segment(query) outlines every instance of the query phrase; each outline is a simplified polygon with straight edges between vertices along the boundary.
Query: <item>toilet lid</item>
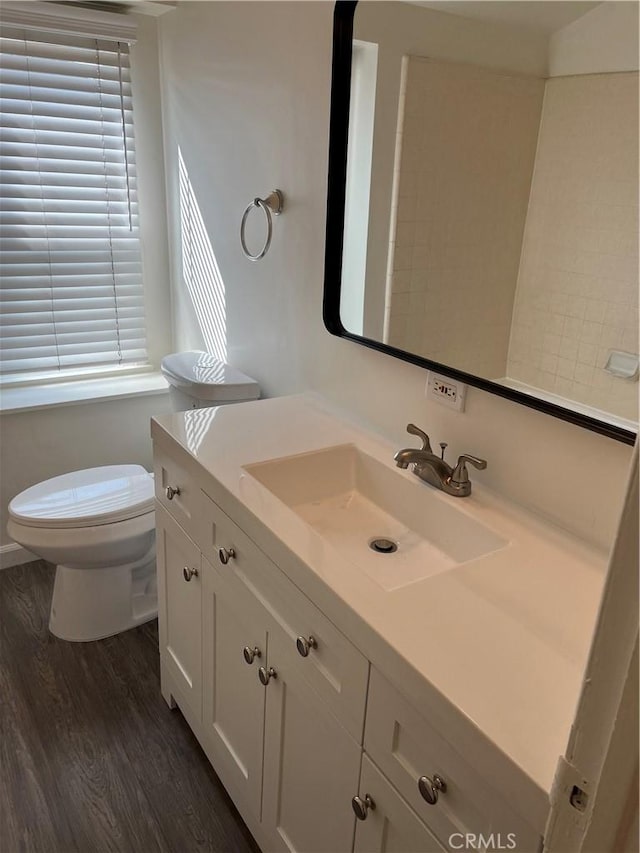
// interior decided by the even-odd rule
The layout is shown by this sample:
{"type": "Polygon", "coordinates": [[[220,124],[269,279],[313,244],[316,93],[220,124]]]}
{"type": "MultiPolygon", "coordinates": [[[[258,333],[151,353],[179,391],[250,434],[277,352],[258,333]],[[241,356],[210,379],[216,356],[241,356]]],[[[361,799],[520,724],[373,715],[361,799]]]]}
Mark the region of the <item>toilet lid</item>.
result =
{"type": "Polygon", "coordinates": [[[9,504],[9,515],[17,522],[27,526],[54,528],[87,527],[117,522],[142,515],[154,509],[154,478],[140,465],[114,465],[81,470],[58,476],[35,485],[18,494],[9,504]]]}
{"type": "Polygon", "coordinates": [[[161,359],[161,371],[171,385],[198,399],[220,403],[229,402],[239,402],[258,399],[260,395],[260,389],[257,382],[239,370],[219,360],[209,353],[198,351],[188,351],[167,355],[161,359]]]}

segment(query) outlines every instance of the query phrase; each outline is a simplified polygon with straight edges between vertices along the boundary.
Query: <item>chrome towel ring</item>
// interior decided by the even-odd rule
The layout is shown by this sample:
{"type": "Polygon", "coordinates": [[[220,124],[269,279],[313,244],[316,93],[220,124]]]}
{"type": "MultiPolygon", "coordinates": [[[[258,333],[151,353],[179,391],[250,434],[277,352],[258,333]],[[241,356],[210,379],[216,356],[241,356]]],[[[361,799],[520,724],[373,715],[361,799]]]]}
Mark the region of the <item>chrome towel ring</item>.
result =
{"type": "Polygon", "coordinates": [[[243,253],[245,257],[252,261],[257,261],[265,256],[270,246],[272,237],[272,218],[271,214],[278,216],[282,212],[284,200],[282,192],[278,189],[274,189],[266,199],[256,197],[245,209],[242,217],[240,231],[240,240],[243,253]],[[246,245],[245,233],[246,223],[249,213],[254,207],[262,209],[265,213],[267,224],[267,236],[262,250],[256,254],[251,254],[246,245]]]}

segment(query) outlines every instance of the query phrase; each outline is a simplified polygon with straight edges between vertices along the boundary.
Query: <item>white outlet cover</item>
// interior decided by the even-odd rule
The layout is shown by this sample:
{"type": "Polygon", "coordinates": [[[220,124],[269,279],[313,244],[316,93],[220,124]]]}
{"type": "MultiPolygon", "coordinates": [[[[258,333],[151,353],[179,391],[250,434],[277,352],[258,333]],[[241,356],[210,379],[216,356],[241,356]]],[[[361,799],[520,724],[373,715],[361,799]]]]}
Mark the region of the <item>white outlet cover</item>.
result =
{"type": "Polygon", "coordinates": [[[435,400],[440,404],[459,412],[464,412],[467,385],[445,376],[429,371],[425,390],[426,398],[435,400]]]}

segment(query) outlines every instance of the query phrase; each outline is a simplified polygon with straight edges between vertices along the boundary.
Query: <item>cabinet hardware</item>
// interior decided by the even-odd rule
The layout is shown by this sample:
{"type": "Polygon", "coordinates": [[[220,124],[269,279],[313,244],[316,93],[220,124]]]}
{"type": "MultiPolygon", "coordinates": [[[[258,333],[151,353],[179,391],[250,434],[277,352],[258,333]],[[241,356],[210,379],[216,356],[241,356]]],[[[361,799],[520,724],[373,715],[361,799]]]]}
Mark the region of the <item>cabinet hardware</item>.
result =
{"type": "Polygon", "coordinates": [[[251,665],[255,658],[261,658],[261,653],[260,649],[256,646],[252,648],[246,645],[243,650],[243,654],[245,662],[249,665],[251,665]]]}
{"type": "Polygon", "coordinates": [[[351,802],[353,810],[357,819],[364,821],[367,817],[369,809],[375,810],[376,806],[373,800],[369,794],[365,794],[364,800],[358,796],[354,796],[351,802]]]}
{"type": "Polygon", "coordinates": [[[298,636],[296,640],[296,647],[299,654],[303,657],[308,657],[310,649],[317,649],[317,641],[312,635],[307,638],[300,636],[298,636]]]}
{"type": "Polygon", "coordinates": [[[176,496],[178,496],[182,493],[179,487],[166,486],[165,492],[167,500],[171,501],[176,496]]]}
{"type": "Polygon", "coordinates": [[[228,549],[224,548],[219,548],[218,553],[219,558],[220,562],[224,565],[228,564],[229,560],[234,559],[236,556],[235,550],[232,548],[228,549]]]}
{"type": "Polygon", "coordinates": [[[267,670],[265,667],[261,666],[258,671],[259,681],[266,687],[271,679],[271,678],[276,679],[277,677],[277,673],[273,667],[271,667],[267,670]]]}
{"type": "Polygon", "coordinates": [[[192,577],[198,577],[198,570],[195,568],[187,566],[183,566],[183,574],[184,580],[188,582],[191,581],[192,577]]]}
{"type": "Polygon", "coordinates": [[[447,787],[445,781],[439,775],[434,774],[432,779],[426,776],[419,777],[418,782],[418,787],[422,796],[429,805],[434,805],[438,802],[439,792],[446,793],[447,787]]]}

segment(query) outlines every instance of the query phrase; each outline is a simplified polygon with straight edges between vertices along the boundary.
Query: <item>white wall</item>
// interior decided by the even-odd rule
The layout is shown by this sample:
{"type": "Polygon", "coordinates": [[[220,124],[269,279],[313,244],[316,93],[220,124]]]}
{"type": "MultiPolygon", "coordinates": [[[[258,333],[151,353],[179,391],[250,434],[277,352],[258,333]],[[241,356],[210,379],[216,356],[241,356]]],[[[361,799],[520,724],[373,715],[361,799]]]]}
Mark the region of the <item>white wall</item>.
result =
{"type": "Polygon", "coordinates": [[[549,77],[638,70],[639,61],[638,50],[638,4],[627,0],[608,0],[575,21],[552,34],[549,45],[549,77]]]}
{"type": "Polygon", "coordinates": [[[175,342],[177,349],[205,348],[209,320],[224,330],[229,361],[257,379],[267,394],[294,392],[305,385],[303,360],[310,351],[309,333],[319,321],[318,303],[310,301],[310,294],[321,296],[328,133],[328,91],[332,7],[330,3],[226,2],[187,2],[160,19],[166,164],[171,210],[170,214],[175,342]],[[205,268],[196,279],[205,283],[204,293],[191,293],[186,285],[182,262],[180,218],[179,151],[207,233],[195,236],[203,245],[203,266],[217,264],[224,287],[224,314],[199,319],[196,305],[213,310],[209,291],[217,277],[205,268]],[[261,261],[253,264],[242,256],[238,230],[243,210],[255,196],[263,196],[278,186],[284,193],[284,213],[275,221],[271,252],[261,261]]]}
{"type": "MultiPolygon", "coordinates": [[[[173,236],[178,226],[176,148],[181,148],[226,288],[228,360],[259,380],[266,395],[276,395],[313,387],[402,446],[414,443],[403,431],[411,420],[427,429],[435,441],[448,440],[450,457],[466,450],[489,459],[488,471],[475,474],[476,479],[603,545],[610,543],[620,511],[631,454],[629,447],[470,388],[466,414],[459,415],[424,399],[424,370],[327,334],[321,319],[333,4],[322,2],[204,2],[183,4],[160,20],[164,83],[165,148],[170,176],[173,236]],[[271,253],[261,262],[252,264],[241,256],[238,235],[240,216],[248,200],[277,186],[284,190],[287,208],[275,225],[271,253]]],[[[177,284],[176,339],[180,346],[201,345],[202,337],[189,297],[177,284]]],[[[174,258],[174,274],[179,284],[179,259],[174,258]]]]}

